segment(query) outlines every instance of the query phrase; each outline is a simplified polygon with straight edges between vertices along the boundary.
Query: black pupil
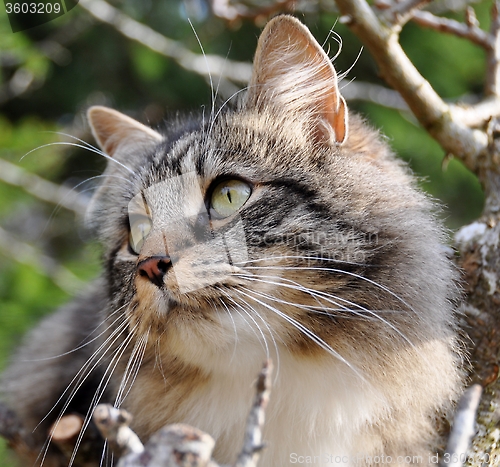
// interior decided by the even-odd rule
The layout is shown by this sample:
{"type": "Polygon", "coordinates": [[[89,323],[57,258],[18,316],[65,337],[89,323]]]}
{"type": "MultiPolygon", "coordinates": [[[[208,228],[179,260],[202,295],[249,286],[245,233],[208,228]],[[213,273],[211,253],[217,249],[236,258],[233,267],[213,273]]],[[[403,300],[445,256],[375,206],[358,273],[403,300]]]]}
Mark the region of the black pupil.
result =
{"type": "Polygon", "coordinates": [[[232,203],[231,194],[231,192],[229,188],[227,187],[226,186],[223,190],[224,194],[227,196],[229,203],[232,203]]]}

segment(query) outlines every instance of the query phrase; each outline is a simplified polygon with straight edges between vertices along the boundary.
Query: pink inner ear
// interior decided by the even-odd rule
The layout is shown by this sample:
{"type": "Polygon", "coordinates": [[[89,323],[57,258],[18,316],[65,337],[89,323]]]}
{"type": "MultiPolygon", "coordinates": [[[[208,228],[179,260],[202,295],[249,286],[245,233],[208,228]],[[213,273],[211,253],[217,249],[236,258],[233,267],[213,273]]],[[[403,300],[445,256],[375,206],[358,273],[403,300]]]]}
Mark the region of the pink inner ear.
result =
{"type": "Polygon", "coordinates": [[[335,132],[335,140],[338,144],[342,144],[346,140],[348,131],[347,116],[347,107],[344,98],[341,96],[339,96],[339,102],[337,110],[336,115],[332,123],[332,127],[335,132]]]}
{"type": "Polygon", "coordinates": [[[121,113],[109,108],[98,106],[90,108],[88,112],[88,119],[94,135],[100,147],[108,155],[113,157],[120,145],[140,145],[149,144],[161,141],[161,135],[152,129],[121,113]]]}
{"type": "Polygon", "coordinates": [[[296,19],[290,16],[279,16],[269,22],[260,37],[254,64],[254,70],[247,99],[250,105],[279,107],[287,112],[292,119],[294,114],[309,113],[311,118],[305,118],[311,123],[313,136],[321,142],[342,144],[347,136],[347,107],[339,92],[337,76],[329,58],[306,27],[296,19]]]}

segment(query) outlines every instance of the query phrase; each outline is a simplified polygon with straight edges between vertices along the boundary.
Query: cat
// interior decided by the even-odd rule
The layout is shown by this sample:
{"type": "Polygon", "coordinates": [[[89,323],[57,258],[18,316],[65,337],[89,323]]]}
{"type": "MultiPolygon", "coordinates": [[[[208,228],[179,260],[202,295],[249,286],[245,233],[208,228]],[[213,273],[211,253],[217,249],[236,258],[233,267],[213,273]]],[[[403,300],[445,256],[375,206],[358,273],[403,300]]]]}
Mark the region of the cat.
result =
{"type": "Polygon", "coordinates": [[[160,133],[108,107],[91,107],[87,114],[95,139],[109,160],[102,183],[93,196],[88,215],[104,247],[104,274],[79,298],[46,319],[31,333],[3,376],[2,394],[32,433],[47,467],[69,464],[53,444],[45,444],[50,428],[62,413],[78,413],[88,417],[98,401],[108,401],[133,413],[132,427],[143,440],[167,423],[184,422],[208,432],[216,439],[215,460],[227,464],[234,462],[242,444],[244,426],[253,396],[253,383],[266,357],[274,361],[273,387],[263,434],[266,445],[259,466],[376,464],[375,456],[389,464],[429,463],[438,441],[437,427],[440,417],[450,412],[462,388],[462,351],[455,324],[454,305],[458,292],[456,273],[442,246],[447,237],[435,214],[436,204],[420,191],[409,169],[394,156],[384,139],[360,117],[349,111],[340,93],[335,68],[308,29],[292,16],[278,16],[268,23],[258,41],[253,73],[246,95],[232,106],[226,104],[206,118],[202,115],[174,122],[160,133]]]}

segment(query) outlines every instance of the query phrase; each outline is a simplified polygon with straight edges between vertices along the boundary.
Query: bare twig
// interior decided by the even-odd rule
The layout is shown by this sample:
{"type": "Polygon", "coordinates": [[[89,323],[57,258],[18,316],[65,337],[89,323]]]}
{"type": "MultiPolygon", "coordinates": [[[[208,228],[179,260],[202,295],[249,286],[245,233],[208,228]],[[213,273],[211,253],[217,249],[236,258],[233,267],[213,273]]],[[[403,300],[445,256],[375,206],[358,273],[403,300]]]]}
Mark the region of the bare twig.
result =
{"type": "Polygon", "coordinates": [[[82,289],[84,282],[75,275],[68,269],[49,256],[45,255],[32,246],[19,240],[13,235],[9,233],[0,227],[0,253],[22,264],[25,264],[35,268],[40,272],[48,277],[60,288],[67,293],[71,295],[77,291],[82,289]]]}
{"type": "Polygon", "coordinates": [[[8,81],[0,87],[0,105],[4,104],[10,100],[20,96],[32,89],[42,84],[43,80],[36,79],[32,72],[25,67],[19,67],[8,81]]]}
{"type": "Polygon", "coordinates": [[[265,419],[265,412],[269,399],[271,388],[272,363],[269,359],[265,364],[258,378],[256,386],[256,394],[252,408],[248,417],[243,448],[234,467],[252,467],[257,465],[260,453],[264,447],[262,443],[262,431],[265,419]]]}
{"type": "Polygon", "coordinates": [[[15,413],[4,404],[0,402],[0,437],[4,438],[15,452],[30,465],[34,464],[38,453],[33,450],[31,436],[24,429],[16,413],[15,413]]]}
{"type": "MultiPolygon", "coordinates": [[[[95,409],[93,419],[102,435],[106,438],[115,454],[120,458],[118,467],[220,467],[210,459],[215,443],[212,437],[196,428],[183,424],[167,425],[152,436],[144,446],[129,426],[132,416],[122,409],[116,409],[109,405],[101,404],[95,409]]],[[[234,467],[256,467],[262,447],[262,430],[265,418],[265,412],[269,399],[271,384],[272,363],[268,359],[259,375],[256,386],[256,395],[247,422],[243,447],[234,467]]]]}
{"type": "Polygon", "coordinates": [[[494,49],[494,42],[492,36],[478,27],[478,23],[471,21],[471,13],[469,12],[466,17],[466,23],[462,23],[452,19],[444,17],[439,17],[427,11],[414,11],[412,21],[424,27],[447,33],[470,40],[472,42],[488,51],[494,49]]]}
{"type": "Polygon", "coordinates": [[[475,13],[475,11],[471,6],[467,6],[465,12],[465,17],[466,25],[470,28],[479,28],[479,22],[475,13]]]}
{"type": "Polygon", "coordinates": [[[68,459],[70,459],[72,455],[78,436],[84,424],[84,417],[76,414],[69,414],[63,416],[50,430],[50,435],[53,442],[68,459]]]}
{"type": "MultiPolygon", "coordinates": [[[[19,187],[36,198],[65,208],[79,215],[84,215],[87,201],[75,191],[49,181],[29,172],[22,168],[3,159],[0,159],[0,181],[19,187]]],[[[34,266],[44,274],[52,279],[56,285],[71,295],[82,288],[83,282],[67,268],[60,264],[54,259],[42,253],[32,246],[24,242],[0,227],[0,252],[20,263],[34,266]]]]}
{"type": "Polygon", "coordinates": [[[489,96],[500,96],[500,25],[499,2],[495,1],[492,8],[490,33],[492,44],[492,48],[488,51],[487,60],[487,70],[485,90],[485,94],[489,96]]]}
{"type": "Polygon", "coordinates": [[[383,16],[387,19],[393,24],[400,27],[406,23],[407,21],[411,19],[415,12],[430,2],[432,0],[407,0],[396,3],[389,8],[386,7],[383,16]]]}
{"type": "MultiPolygon", "coordinates": [[[[342,14],[341,21],[345,22],[365,44],[378,64],[381,75],[389,85],[399,92],[423,127],[438,141],[446,152],[453,154],[460,159],[474,172],[478,172],[478,160],[487,150],[488,140],[486,132],[472,129],[460,120],[459,115],[453,114],[453,108],[446,104],[425,79],[421,75],[406,55],[399,44],[397,32],[393,29],[382,24],[365,0],[336,0],[342,14]]],[[[494,116],[500,115],[500,104],[492,109],[494,116]]]]}
{"type": "Polygon", "coordinates": [[[179,65],[188,70],[204,76],[210,75],[230,80],[237,83],[246,83],[250,80],[252,66],[248,63],[232,61],[216,55],[203,55],[195,54],[178,42],[166,37],[147,26],[134,20],[103,0],[81,0],[78,6],[83,8],[98,20],[112,26],[124,36],[136,41],[160,54],[176,61],[179,65]]]}
{"type": "Polygon", "coordinates": [[[120,458],[118,467],[137,467],[141,466],[156,467],[217,467],[210,459],[215,442],[210,436],[193,427],[180,424],[166,426],[153,435],[145,446],[141,442],[138,437],[129,426],[132,416],[122,409],[117,409],[105,404],[100,404],[94,412],[94,421],[101,433],[107,440],[116,456],[120,458]]]}
{"type": "Polygon", "coordinates": [[[449,437],[447,447],[440,466],[453,467],[462,467],[468,458],[468,452],[472,438],[476,432],[475,427],[476,414],[479,406],[482,392],[482,387],[478,384],[474,384],[461,396],[455,416],[452,430],[449,437]]]}
{"type": "Polygon", "coordinates": [[[358,81],[353,81],[346,84],[341,82],[340,87],[343,97],[348,101],[355,101],[359,100],[374,103],[392,109],[404,111],[408,111],[409,109],[407,105],[399,93],[389,88],[382,86],[376,84],[358,81]]]}
{"type": "Polygon", "coordinates": [[[87,203],[86,199],[79,195],[77,191],[65,187],[46,180],[34,174],[30,173],[24,169],[3,159],[0,158],[0,180],[11,185],[18,186],[30,194],[39,199],[65,208],[74,212],[79,215],[83,215],[85,211],[87,203]]]}
{"type": "Polygon", "coordinates": [[[139,454],[144,451],[144,447],[137,435],[129,427],[132,417],[129,413],[124,410],[115,408],[110,405],[105,404],[101,404],[96,407],[93,416],[94,422],[102,434],[108,441],[113,452],[119,457],[126,456],[130,454],[139,454]]]}
{"type": "Polygon", "coordinates": [[[249,19],[258,22],[267,19],[275,13],[286,11],[292,11],[297,0],[278,0],[267,6],[263,6],[256,8],[252,8],[242,3],[235,3],[231,4],[230,0],[211,0],[211,5],[214,15],[231,22],[243,19],[249,19]]]}
{"type": "Polygon", "coordinates": [[[500,104],[500,98],[493,96],[486,98],[477,104],[470,106],[454,104],[450,106],[451,111],[459,121],[471,128],[476,128],[485,126],[498,111],[500,104]]]}

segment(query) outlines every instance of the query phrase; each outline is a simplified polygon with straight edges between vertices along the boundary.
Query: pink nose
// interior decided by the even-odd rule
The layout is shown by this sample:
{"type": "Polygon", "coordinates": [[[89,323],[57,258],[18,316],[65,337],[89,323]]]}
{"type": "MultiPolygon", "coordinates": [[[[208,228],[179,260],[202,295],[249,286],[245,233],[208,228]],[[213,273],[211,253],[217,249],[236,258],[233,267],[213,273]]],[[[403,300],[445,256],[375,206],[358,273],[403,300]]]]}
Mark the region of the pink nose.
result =
{"type": "Polygon", "coordinates": [[[164,286],[164,277],[166,273],[172,265],[171,258],[168,256],[155,256],[143,260],[139,262],[137,270],[139,275],[143,277],[148,278],[150,282],[154,284],[160,288],[164,286]]]}

